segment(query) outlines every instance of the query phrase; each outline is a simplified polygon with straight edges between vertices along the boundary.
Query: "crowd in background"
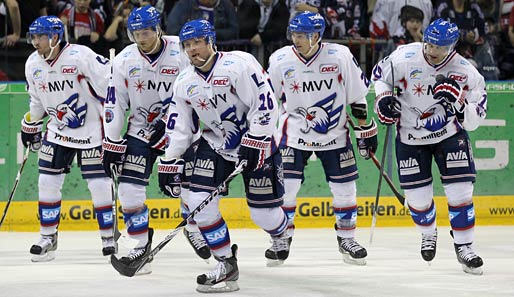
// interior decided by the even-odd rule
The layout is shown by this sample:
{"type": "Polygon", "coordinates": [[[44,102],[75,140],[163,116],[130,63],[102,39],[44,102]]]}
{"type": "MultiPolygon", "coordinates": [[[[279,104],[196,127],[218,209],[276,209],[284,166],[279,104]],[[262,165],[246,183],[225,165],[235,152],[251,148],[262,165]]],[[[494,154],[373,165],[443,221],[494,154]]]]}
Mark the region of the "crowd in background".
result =
{"type": "MultiPolygon", "coordinates": [[[[275,50],[289,43],[286,31],[288,21],[298,13],[305,11],[318,12],[324,16],[327,26],[323,38],[350,45],[366,41],[367,51],[384,56],[401,44],[422,41],[422,32],[431,20],[438,18],[447,19],[457,24],[460,30],[460,38],[456,50],[475,65],[486,80],[505,80],[514,79],[514,0],[300,0],[90,0],[0,0],[0,36],[3,58],[0,62],[0,80],[24,80],[23,67],[24,61],[33,50],[25,41],[25,35],[31,22],[40,15],[57,15],[67,27],[67,38],[71,42],[87,45],[100,54],[108,56],[108,48],[115,48],[118,53],[129,41],[126,32],[127,16],[134,7],[150,4],[156,7],[163,15],[161,27],[167,34],[177,35],[182,25],[189,20],[201,18],[209,20],[216,27],[218,49],[241,49],[255,54],[259,48],[264,52],[259,61],[266,67],[269,55],[275,50]]],[[[354,55],[359,58],[353,48],[354,55]]]]}

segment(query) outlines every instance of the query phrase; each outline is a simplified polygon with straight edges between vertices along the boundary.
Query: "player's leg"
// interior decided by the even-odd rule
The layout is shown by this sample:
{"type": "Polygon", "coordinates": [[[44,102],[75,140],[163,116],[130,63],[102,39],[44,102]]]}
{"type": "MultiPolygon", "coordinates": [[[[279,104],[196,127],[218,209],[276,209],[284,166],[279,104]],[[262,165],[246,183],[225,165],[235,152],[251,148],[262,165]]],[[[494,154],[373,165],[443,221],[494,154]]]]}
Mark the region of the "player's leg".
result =
{"type": "Polygon", "coordinates": [[[339,251],[342,253],[344,262],[356,265],[366,265],[367,250],[359,244],[355,239],[355,233],[357,217],[356,182],[358,174],[355,157],[350,141],[346,147],[328,151],[320,151],[316,153],[322,163],[325,172],[326,178],[333,196],[333,206],[335,218],[335,227],[339,251]]]}
{"type": "MultiPolygon", "coordinates": [[[[203,208],[199,213],[195,215],[195,220],[214,257],[217,262],[213,270],[197,276],[197,291],[209,293],[212,292],[224,292],[235,291],[239,289],[237,282],[239,274],[236,255],[237,249],[236,245],[231,246],[230,235],[226,224],[219,210],[219,197],[215,197],[212,201],[203,208]]],[[[189,208],[194,209],[204,201],[217,186],[221,184],[234,168],[233,163],[225,160],[213,150],[206,141],[202,137],[196,152],[195,163],[191,177],[190,186],[190,191],[187,199],[189,208]]]]}
{"type": "Polygon", "coordinates": [[[38,209],[40,224],[40,230],[41,236],[39,241],[30,247],[30,253],[34,255],[31,260],[34,262],[41,262],[50,261],[55,258],[55,250],[57,249],[58,227],[60,221],[61,205],[62,196],[61,191],[65,178],[65,174],[69,172],[75,152],[75,150],[52,143],[44,139],[39,154],[39,180],[38,184],[39,192],[39,204],[38,209]]]}
{"type": "Polygon", "coordinates": [[[104,256],[108,256],[117,252],[117,245],[114,239],[113,221],[114,222],[112,207],[112,193],[111,189],[112,185],[112,180],[108,178],[103,169],[100,158],[101,152],[101,146],[93,148],[78,150],[77,153],[78,164],[81,169],[82,176],[87,182],[91,195],[102,242],[102,253],[104,256]]]}
{"type": "Polygon", "coordinates": [[[448,199],[449,216],[457,259],[465,272],[473,274],[482,274],[482,269],[483,261],[474,251],[473,246],[474,236],[475,214],[472,197],[473,193],[473,185],[476,175],[475,165],[472,156],[471,146],[466,132],[462,131],[440,143],[437,147],[439,154],[436,154],[436,159],[441,175],[441,180],[443,184],[445,193],[448,199]]]}
{"type": "MultiPolygon", "coordinates": [[[[122,209],[125,224],[127,228],[127,232],[129,237],[137,242],[135,246],[126,255],[119,260],[128,265],[133,262],[145,256],[150,254],[153,234],[153,229],[149,227],[149,220],[148,209],[145,203],[146,199],[146,186],[148,186],[149,179],[156,156],[148,146],[147,144],[133,137],[127,136],[127,148],[125,158],[119,178],[118,194],[122,209]]],[[[138,274],[144,274],[151,273],[150,262],[138,271],[138,274]]]]}
{"type": "Polygon", "coordinates": [[[433,198],[433,191],[431,167],[432,167],[432,148],[430,145],[422,146],[410,146],[397,141],[396,144],[396,156],[401,187],[404,191],[411,215],[411,217],[422,237],[420,251],[422,258],[430,264],[436,253],[437,236],[436,215],[436,210],[433,198]]]}
{"type": "MultiPolygon", "coordinates": [[[[183,157],[185,162],[181,193],[181,213],[183,218],[185,218],[191,213],[188,205],[190,181],[193,172],[195,152],[197,145],[194,144],[185,152],[183,157]]],[[[187,222],[187,224],[183,230],[185,236],[197,255],[201,258],[207,261],[211,256],[211,251],[201,233],[195,220],[194,219],[187,222]]]]}

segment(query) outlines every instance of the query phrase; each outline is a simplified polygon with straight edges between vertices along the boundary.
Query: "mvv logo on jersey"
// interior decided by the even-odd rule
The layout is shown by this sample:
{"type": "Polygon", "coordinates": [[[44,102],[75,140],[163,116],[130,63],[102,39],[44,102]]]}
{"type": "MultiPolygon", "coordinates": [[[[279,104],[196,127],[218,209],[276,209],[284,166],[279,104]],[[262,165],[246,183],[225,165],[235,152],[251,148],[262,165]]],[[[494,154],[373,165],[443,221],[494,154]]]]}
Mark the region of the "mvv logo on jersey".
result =
{"type": "Polygon", "coordinates": [[[320,73],[324,74],[337,73],[339,69],[337,64],[323,64],[321,65],[320,66],[320,73]]]}
{"type": "Polygon", "coordinates": [[[64,65],[62,66],[61,67],[61,73],[67,75],[72,75],[77,74],[78,70],[78,67],[75,65],[64,65]]]}
{"type": "Polygon", "coordinates": [[[161,68],[159,72],[162,75],[170,76],[174,76],[178,75],[179,71],[179,68],[175,66],[161,66],[161,68]]]}

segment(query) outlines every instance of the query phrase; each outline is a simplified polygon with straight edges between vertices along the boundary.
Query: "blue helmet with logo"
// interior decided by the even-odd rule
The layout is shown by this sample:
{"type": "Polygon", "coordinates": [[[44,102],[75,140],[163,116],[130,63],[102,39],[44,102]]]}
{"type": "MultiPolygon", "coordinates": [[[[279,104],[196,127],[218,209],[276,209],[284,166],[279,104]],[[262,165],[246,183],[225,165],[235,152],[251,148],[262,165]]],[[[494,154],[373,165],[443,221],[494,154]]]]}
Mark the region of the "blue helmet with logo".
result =
{"type": "Polygon", "coordinates": [[[320,14],[311,12],[304,12],[294,17],[290,22],[288,29],[290,32],[311,33],[318,33],[322,36],[325,29],[325,20],[320,14]]]}
{"type": "Polygon", "coordinates": [[[459,37],[459,30],[456,24],[452,23],[441,18],[440,18],[433,21],[426,29],[423,36],[424,41],[438,46],[449,46],[454,45],[458,41],[459,37]]]}
{"type": "Polygon", "coordinates": [[[157,31],[157,29],[160,23],[160,14],[155,7],[149,5],[144,6],[136,8],[132,10],[128,17],[127,26],[130,32],[147,28],[152,28],[157,31]]]}
{"type": "Polygon", "coordinates": [[[216,41],[216,35],[215,30],[212,24],[208,21],[204,19],[193,20],[188,22],[184,24],[179,33],[179,37],[181,44],[185,41],[190,39],[203,38],[207,39],[209,43],[214,44],[216,41]]]}
{"type": "Polygon", "coordinates": [[[42,16],[35,19],[29,27],[28,32],[28,39],[30,40],[32,35],[38,34],[43,35],[43,34],[48,35],[49,39],[56,33],[61,41],[64,33],[64,25],[58,17],[54,16],[42,16]]]}

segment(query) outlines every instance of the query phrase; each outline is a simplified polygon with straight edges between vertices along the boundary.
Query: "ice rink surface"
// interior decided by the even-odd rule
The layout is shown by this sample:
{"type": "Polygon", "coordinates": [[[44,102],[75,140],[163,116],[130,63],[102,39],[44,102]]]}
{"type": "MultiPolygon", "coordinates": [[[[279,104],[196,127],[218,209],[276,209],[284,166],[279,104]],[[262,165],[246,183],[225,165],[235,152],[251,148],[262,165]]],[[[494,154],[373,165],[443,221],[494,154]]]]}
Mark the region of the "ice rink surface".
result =
{"type": "MultiPolygon", "coordinates": [[[[414,228],[375,228],[373,244],[369,245],[370,228],[358,228],[357,240],[368,249],[367,266],[353,266],[344,263],[338,251],[334,231],[330,229],[298,229],[293,240],[290,256],[283,266],[269,268],[265,266],[264,250],[269,247],[269,238],[263,231],[255,229],[231,229],[231,241],[239,245],[238,261],[240,272],[239,285],[240,291],[214,295],[279,297],[284,296],[447,296],[514,296],[514,226],[499,226],[491,227],[477,226],[476,231],[475,250],[484,260],[484,274],[480,276],[465,274],[456,258],[448,227],[440,227],[436,258],[429,267],[420,257],[420,236],[414,228]]],[[[30,263],[29,247],[40,238],[37,233],[0,232],[0,297],[42,296],[47,297],[139,296],[150,297],[165,296],[169,297],[203,295],[196,292],[196,276],[212,269],[214,260],[208,264],[196,256],[181,232],[157,256],[152,264],[153,274],[129,278],[119,275],[101,254],[101,243],[97,232],[63,232],[59,234],[58,248],[55,261],[44,263],[30,263]]],[[[158,230],[154,237],[155,244],[163,239],[168,231],[158,230]]],[[[120,254],[124,255],[128,247],[121,246],[120,254]]],[[[128,241],[122,239],[122,244],[129,245],[128,241]]]]}

